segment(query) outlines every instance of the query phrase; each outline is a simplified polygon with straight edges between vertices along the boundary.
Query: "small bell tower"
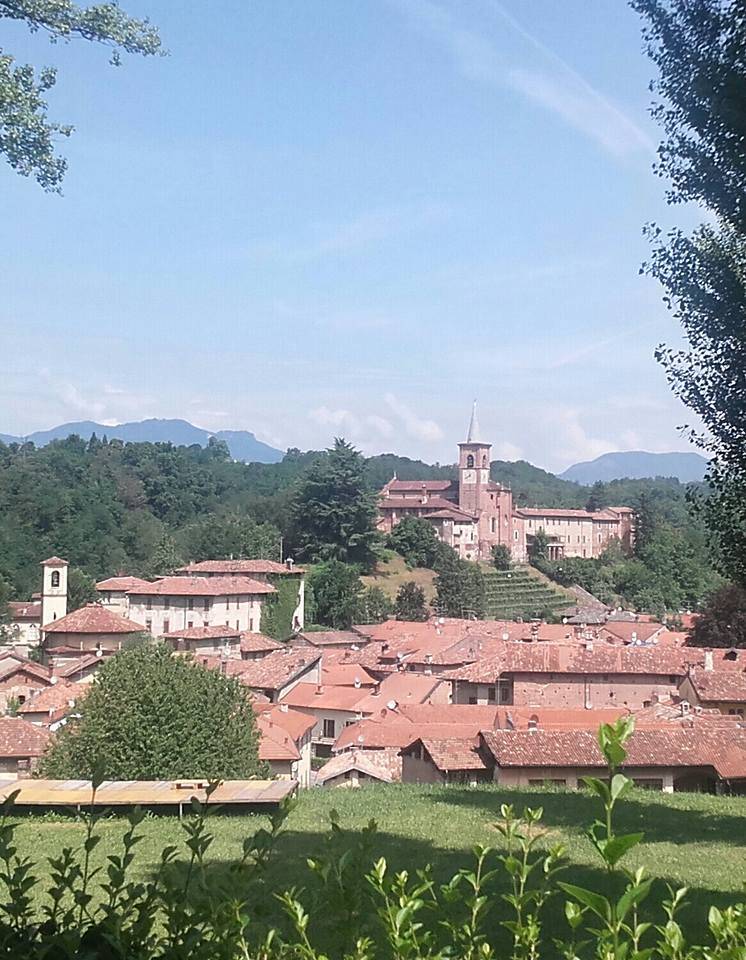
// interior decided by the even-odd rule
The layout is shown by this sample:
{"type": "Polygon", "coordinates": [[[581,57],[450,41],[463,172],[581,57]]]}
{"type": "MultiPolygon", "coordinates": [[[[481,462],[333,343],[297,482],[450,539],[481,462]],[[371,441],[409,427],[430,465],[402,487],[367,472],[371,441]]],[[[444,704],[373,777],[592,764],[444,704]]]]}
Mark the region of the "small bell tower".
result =
{"type": "Polygon", "coordinates": [[[482,499],[489,482],[491,445],[481,440],[476,408],[476,401],[474,401],[466,441],[459,443],[459,508],[472,515],[478,516],[482,507],[482,499]]]}
{"type": "Polygon", "coordinates": [[[67,612],[67,583],[68,565],[67,561],[55,556],[41,562],[43,570],[41,626],[42,630],[48,624],[65,616],[67,612]]]}

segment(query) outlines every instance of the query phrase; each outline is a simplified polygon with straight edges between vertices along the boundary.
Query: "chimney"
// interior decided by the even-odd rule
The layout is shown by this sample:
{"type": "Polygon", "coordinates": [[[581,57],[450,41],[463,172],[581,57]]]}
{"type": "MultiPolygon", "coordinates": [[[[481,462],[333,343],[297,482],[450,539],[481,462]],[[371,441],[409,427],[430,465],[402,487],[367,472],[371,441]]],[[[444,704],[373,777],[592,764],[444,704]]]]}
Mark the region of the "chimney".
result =
{"type": "Polygon", "coordinates": [[[713,653],[710,649],[704,652],[704,669],[707,671],[713,671],[714,665],[713,653]]]}
{"type": "Polygon", "coordinates": [[[379,696],[380,694],[380,682],[376,682],[374,685],[372,693],[373,696],[379,696]]]}
{"type": "Polygon", "coordinates": [[[680,706],[681,716],[688,716],[690,711],[690,703],[686,700],[681,700],[680,706]]]}
{"type": "Polygon", "coordinates": [[[632,631],[631,636],[631,642],[632,644],[636,644],[638,637],[638,636],[636,631],[632,631]]]}
{"type": "Polygon", "coordinates": [[[355,677],[354,681],[354,685],[355,689],[360,689],[361,687],[361,682],[359,677],[355,677]]]}
{"type": "Polygon", "coordinates": [[[286,568],[290,571],[292,571],[294,567],[294,560],[291,558],[287,558],[285,562],[286,568]]]}
{"type": "Polygon", "coordinates": [[[323,687],[321,684],[317,684],[315,692],[315,695],[321,695],[323,692],[323,687]]]}
{"type": "Polygon", "coordinates": [[[591,639],[587,639],[589,640],[586,640],[584,645],[586,651],[591,652],[593,651],[593,640],[591,639]]]}
{"type": "Polygon", "coordinates": [[[527,726],[528,731],[533,732],[538,729],[538,722],[537,717],[533,716],[528,719],[528,728],[527,726]]]}
{"type": "Polygon", "coordinates": [[[288,704],[286,703],[282,703],[278,706],[280,706],[280,710],[285,713],[287,713],[289,709],[288,704]]]}

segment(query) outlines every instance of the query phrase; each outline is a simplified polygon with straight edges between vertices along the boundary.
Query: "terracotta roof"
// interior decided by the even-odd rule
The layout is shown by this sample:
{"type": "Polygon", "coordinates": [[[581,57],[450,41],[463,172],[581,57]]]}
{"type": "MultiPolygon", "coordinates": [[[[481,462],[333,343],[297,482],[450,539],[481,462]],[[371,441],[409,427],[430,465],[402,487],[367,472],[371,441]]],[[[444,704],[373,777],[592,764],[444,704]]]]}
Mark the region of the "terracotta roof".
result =
{"type": "Polygon", "coordinates": [[[287,645],[263,634],[249,631],[243,631],[240,636],[240,649],[242,653],[260,652],[280,650],[288,649],[287,645]]]}
{"type": "Polygon", "coordinates": [[[42,627],[45,633],[105,634],[129,634],[145,631],[144,626],[120,615],[100,604],[92,603],[80,608],[42,627]]]}
{"type": "MultiPolygon", "coordinates": [[[[626,767],[662,767],[713,766],[720,776],[731,778],[746,778],[746,729],[735,726],[729,730],[719,727],[709,732],[703,730],[670,728],[653,730],[636,730],[627,745],[626,767]]],[[[559,731],[538,730],[530,732],[514,731],[483,731],[481,735],[500,767],[605,767],[605,762],[601,754],[596,733],[589,731],[559,731]]]]}
{"type": "Polygon", "coordinates": [[[452,480],[406,480],[392,479],[384,487],[390,491],[407,492],[431,491],[435,490],[444,491],[456,486],[456,481],[452,480]]]}
{"type": "Polygon", "coordinates": [[[321,677],[322,683],[328,686],[367,687],[374,687],[378,681],[359,664],[335,663],[327,663],[324,657],[321,677]]]}
{"type": "Polygon", "coordinates": [[[359,649],[323,648],[323,661],[324,665],[340,664],[338,665],[355,664],[362,665],[369,669],[379,666],[379,662],[382,645],[378,642],[362,645],[359,649]]]}
{"type": "Polygon", "coordinates": [[[281,728],[297,742],[316,725],[316,718],[310,714],[290,708],[284,703],[276,704],[257,701],[251,704],[256,715],[271,722],[276,726],[281,728]]]}
{"type": "Polygon", "coordinates": [[[320,660],[320,654],[315,651],[306,651],[296,648],[288,648],[272,652],[260,659],[252,660],[226,660],[223,665],[217,658],[204,658],[205,664],[213,667],[224,666],[226,674],[237,677],[246,686],[263,690],[278,691],[315,664],[320,660]]]}
{"type": "Polygon", "coordinates": [[[374,715],[344,727],[333,746],[334,753],[353,747],[362,749],[401,748],[424,736],[435,739],[458,738],[474,738],[484,725],[480,723],[457,722],[449,721],[414,723],[402,715],[396,715],[395,711],[381,711],[394,716],[384,717],[374,715]]]}
{"type": "Polygon", "coordinates": [[[378,692],[368,690],[359,702],[356,708],[363,713],[372,713],[391,703],[395,703],[399,707],[411,704],[422,704],[430,698],[442,682],[438,677],[410,672],[397,673],[389,674],[381,683],[378,692]]]}
{"type": "Polygon", "coordinates": [[[225,626],[202,626],[200,627],[189,627],[172,631],[163,635],[164,639],[178,639],[193,640],[216,639],[238,639],[242,631],[225,626]]]}
{"type": "Polygon", "coordinates": [[[10,621],[17,621],[26,620],[39,623],[42,611],[42,606],[40,602],[26,601],[9,601],[7,604],[10,621]]]}
{"type": "Polygon", "coordinates": [[[660,623],[649,622],[608,621],[599,631],[600,635],[609,634],[612,638],[621,640],[626,643],[630,643],[635,639],[644,643],[651,640],[664,631],[664,625],[660,623]]]}
{"type": "Polygon", "coordinates": [[[401,497],[384,497],[379,500],[379,510],[383,511],[403,509],[414,509],[421,511],[449,510],[454,508],[454,503],[451,501],[439,496],[432,496],[428,495],[424,498],[414,497],[409,498],[401,497]]]}
{"type": "Polygon", "coordinates": [[[286,730],[273,724],[271,720],[262,716],[257,716],[257,726],[260,734],[259,743],[259,759],[265,761],[297,760],[301,757],[299,750],[294,740],[286,730]]]}
{"type": "Polygon", "coordinates": [[[130,592],[141,586],[148,584],[150,582],[141,578],[132,576],[116,576],[101,581],[96,584],[96,589],[103,592],[110,591],[119,591],[130,592]]]}
{"type": "Polygon", "coordinates": [[[360,645],[362,637],[357,633],[352,631],[336,630],[330,631],[301,631],[298,636],[313,646],[345,646],[360,645]]]}
{"type": "Polygon", "coordinates": [[[18,714],[51,713],[56,714],[60,711],[67,711],[70,706],[70,701],[75,701],[87,692],[87,685],[66,681],[62,681],[48,686],[24,702],[18,709],[18,714]]]}
{"type": "Polygon", "coordinates": [[[179,573],[198,574],[204,573],[213,574],[271,574],[284,575],[293,573],[297,574],[304,572],[301,568],[294,565],[290,568],[285,564],[274,561],[262,559],[242,559],[232,560],[207,560],[191,563],[179,568],[179,573]]]}
{"type": "Polygon", "coordinates": [[[0,680],[5,680],[17,673],[21,672],[26,673],[43,682],[50,683],[51,674],[49,668],[45,666],[20,655],[10,652],[0,654],[0,680]]]}
{"type": "Polygon", "coordinates": [[[533,508],[519,507],[515,512],[520,516],[527,518],[540,518],[544,517],[551,518],[605,521],[618,521],[618,517],[615,511],[608,509],[592,512],[580,509],[533,508]]]}
{"type": "Polygon", "coordinates": [[[434,739],[423,737],[419,741],[428,753],[437,769],[444,771],[487,769],[488,765],[478,749],[479,743],[479,738],[464,739],[460,738],[434,739]]]}
{"type": "Polygon", "coordinates": [[[69,565],[68,561],[56,556],[53,556],[43,561],[42,561],[40,565],[59,566],[67,566],[69,565]]]}
{"type": "Polygon", "coordinates": [[[241,576],[203,577],[172,576],[162,578],[154,582],[139,586],[128,592],[133,595],[196,596],[230,596],[276,593],[276,588],[269,584],[241,576]]]}
{"type": "MultiPolygon", "coordinates": [[[[594,643],[591,649],[580,646],[552,644],[506,644],[502,652],[475,663],[451,670],[444,674],[445,678],[477,683],[492,683],[499,675],[509,673],[621,674],[684,677],[690,664],[704,663],[704,648],[638,646],[616,646],[604,643],[594,643]]],[[[723,660],[724,650],[712,651],[718,669],[726,669],[736,665],[723,660]]]]}
{"type": "Polygon", "coordinates": [[[0,758],[17,758],[21,759],[38,757],[43,754],[50,739],[51,735],[45,728],[35,725],[20,717],[6,717],[0,717],[0,758]]]}
{"type": "Polygon", "coordinates": [[[282,698],[282,702],[291,706],[309,709],[337,710],[351,712],[357,712],[357,706],[367,693],[366,689],[358,689],[353,686],[329,686],[308,682],[300,682],[282,698]]]}
{"type": "Polygon", "coordinates": [[[97,667],[103,662],[104,658],[91,653],[65,663],[54,667],[53,675],[60,678],[72,677],[76,674],[86,670],[91,667],[97,667]]]}
{"type": "Polygon", "coordinates": [[[688,678],[700,702],[723,702],[746,703],[746,672],[705,670],[701,667],[696,667],[689,670],[688,678]]]}
{"type": "Polygon", "coordinates": [[[475,517],[470,514],[455,507],[455,505],[448,508],[442,508],[424,515],[423,519],[451,519],[458,522],[466,522],[475,523],[475,517]]]}
{"type": "Polygon", "coordinates": [[[323,784],[336,777],[355,770],[380,781],[390,783],[401,779],[401,760],[397,749],[389,750],[351,750],[334,756],[316,773],[316,782],[323,784]]]}

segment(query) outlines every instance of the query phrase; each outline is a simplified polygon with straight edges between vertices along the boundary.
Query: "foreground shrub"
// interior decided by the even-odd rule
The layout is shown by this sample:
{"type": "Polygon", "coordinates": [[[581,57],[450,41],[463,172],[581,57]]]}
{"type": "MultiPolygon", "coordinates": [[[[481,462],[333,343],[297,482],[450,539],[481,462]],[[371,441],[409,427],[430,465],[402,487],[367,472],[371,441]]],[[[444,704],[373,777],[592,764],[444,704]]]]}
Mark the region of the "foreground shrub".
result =
{"type": "Polygon", "coordinates": [[[340,857],[337,843],[307,864],[303,890],[293,886],[270,898],[266,872],[290,806],[277,810],[268,824],[244,841],[241,856],[224,871],[216,871],[208,856],[212,842],[208,819],[215,809],[209,805],[193,801],[194,816],[183,824],[186,856],[178,860],[176,847],[165,848],[151,878],[145,884],[130,879],[144,813],[133,810],[119,852],[108,855],[105,869],[92,868],[91,855],[100,839],[95,829],[100,813],[85,813],[86,832],[80,851],[68,848],[51,861],[51,879],[43,886],[35,875],[33,862],[15,848],[12,797],[0,812],[0,957],[150,960],[154,958],[229,960],[324,960],[327,956],[354,960],[469,960],[562,958],[572,960],[740,960],[746,959],[746,906],[710,907],[697,945],[687,943],[677,919],[688,891],[671,889],[664,904],[645,913],[652,882],[642,870],[628,871],[621,862],[642,839],[642,834],[617,834],[613,825],[616,808],[631,788],[631,781],[618,772],[633,725],[628,717],[600,729],[599,741],[609,767],[608,779],[588,778],[587,785],[598,796],[600,815],[587,832],[615,894],[609,897],[572,881],[561,845],[547,847],[541,809],[527,809],[519,817],[511,805],[502,805],[496,847],[476,846],[471,867],[458,870],[446,884],[436,883],[429,868],[392,874],[383,858],[373,862],[377,828],[373,822],[350,842],[332,812],[332,838],[346,846],[340,857]],[[565,936],[550,938],[545,929],[545,907],[550,897],[564,897],[565,936]],[[507,880],[507,891],[498,897],[494,892],[496,879],[507,880]],[[274,920],[268,905],[273,898],[282,915],[274,920]]]}

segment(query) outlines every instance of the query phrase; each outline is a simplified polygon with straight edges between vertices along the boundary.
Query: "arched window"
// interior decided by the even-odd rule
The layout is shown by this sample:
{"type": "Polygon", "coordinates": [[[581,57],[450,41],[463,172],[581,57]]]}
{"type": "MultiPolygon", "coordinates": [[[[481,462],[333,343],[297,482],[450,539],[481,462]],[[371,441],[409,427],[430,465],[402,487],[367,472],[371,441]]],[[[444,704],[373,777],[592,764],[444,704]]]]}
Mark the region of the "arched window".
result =
{"type": "Polygon", "coordinates": [[[58,570],[54,570],[51,575],[51,587],[60,587],[60,573],[58,570]]]}
{"type": "Polygon", "coordinates": [[[482,460],[482,466],[483,468],[487,467],[487,456],[485,455],[483,455],[482,460]]]}
{"type": "Polygon", "coordinates": [[[467,460],[466,465],[468,469],[474,468],[474,457],[471,453],[467,456],[467,460]]]}

